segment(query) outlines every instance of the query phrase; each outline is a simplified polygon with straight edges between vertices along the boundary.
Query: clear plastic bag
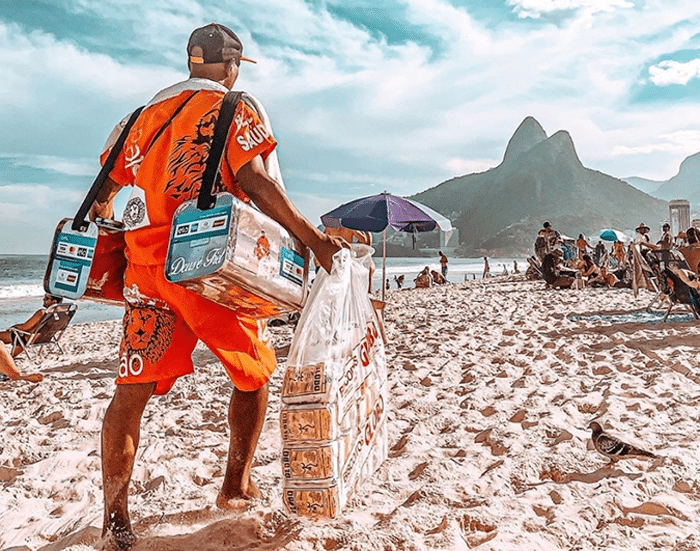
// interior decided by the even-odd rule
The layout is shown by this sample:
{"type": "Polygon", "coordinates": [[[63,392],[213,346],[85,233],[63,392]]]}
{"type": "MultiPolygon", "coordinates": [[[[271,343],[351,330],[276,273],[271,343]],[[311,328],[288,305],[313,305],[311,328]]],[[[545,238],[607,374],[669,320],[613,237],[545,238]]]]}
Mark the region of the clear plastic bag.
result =
{"type": "MultiPolygon", "coordinates": [[[[367,368],[371,364],[382,383],[386,378],[386,367],[384,347],[377,317],[367,292],[369,271],[366,266],[374,249],[366,245],[354,244],[351,250],[343,249],[334,255],[331,275],[321,270],[314,281],[307,303],[301,314],[291,345],[287,361],[288,368],[308,368],[321,365],[330,385],[326,386],[324,394],[326,399],[333,393],[334,387],[343,386],[342,390],[354,386],[353,381],[360,383],[368,374],[367,368]]],[[[294,397],[288,395],[283,391],[283,399],[294,401],[294,397]]],[[[324,401],[324,396],[318,396],[314,401],[324,401]]]]}

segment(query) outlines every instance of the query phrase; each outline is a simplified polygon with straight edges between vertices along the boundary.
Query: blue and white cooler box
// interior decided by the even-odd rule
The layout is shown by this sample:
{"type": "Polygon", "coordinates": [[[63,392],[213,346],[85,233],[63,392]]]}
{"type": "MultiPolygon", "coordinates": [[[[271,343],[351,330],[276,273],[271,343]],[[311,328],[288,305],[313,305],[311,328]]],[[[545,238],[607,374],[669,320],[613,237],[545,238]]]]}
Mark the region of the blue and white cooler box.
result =
{"type": "Polygon", "coordinates": [[[228,193],[217,194],[215,205],[208,210],[198,210],[196,199],[183,203],[176,211],[173,220],[165,269],[166,280],[176,283],[220,304],[255,318],[268,318],[282,313],[296,311],[303,308],[308,292],[309,251],[300,241],[274,220],[228,193]]]}
{"type": "Polygon", "coordinates": [[[45,291],[54,295],[76,300],[82,297],[85,293],[87,286],[98,237],[98,228],[96,224],[91,222],[85,231],[74,231],[71,226],[72,219],[64,219],[59,224],[55,233],[49,265],[44,280],[45,291]]]}

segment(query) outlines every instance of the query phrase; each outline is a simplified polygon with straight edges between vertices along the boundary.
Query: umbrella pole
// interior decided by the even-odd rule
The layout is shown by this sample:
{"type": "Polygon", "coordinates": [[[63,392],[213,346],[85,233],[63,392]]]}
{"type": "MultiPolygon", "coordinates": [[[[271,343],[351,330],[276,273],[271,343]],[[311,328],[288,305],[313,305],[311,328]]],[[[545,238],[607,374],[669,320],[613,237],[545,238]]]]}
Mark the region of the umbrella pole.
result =
{"type": "Polygon", "coordinates": [[[382,301],[385,302],[385,293],[386,271],[386,227],[383,232],[383,250],[382,273],[382,279],[381,283],[382,295],[382,301]]]}

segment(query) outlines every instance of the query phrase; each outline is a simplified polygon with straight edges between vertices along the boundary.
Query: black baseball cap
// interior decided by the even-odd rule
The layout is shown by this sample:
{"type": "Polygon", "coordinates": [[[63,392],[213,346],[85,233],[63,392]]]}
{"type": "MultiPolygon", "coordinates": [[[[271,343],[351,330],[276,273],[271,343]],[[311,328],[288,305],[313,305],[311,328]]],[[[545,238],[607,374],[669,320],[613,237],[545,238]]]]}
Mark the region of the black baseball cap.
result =
{"type": "Polygon", "coordinates": [[[190,36],[187,48],[190,63],[198,64],[221,63],[234,59],[256,63],[256,61],[242,55],[243,49],[242,43],[236,34],[226,26],[216,23],[211,24],[195,29],[190,36]]]}

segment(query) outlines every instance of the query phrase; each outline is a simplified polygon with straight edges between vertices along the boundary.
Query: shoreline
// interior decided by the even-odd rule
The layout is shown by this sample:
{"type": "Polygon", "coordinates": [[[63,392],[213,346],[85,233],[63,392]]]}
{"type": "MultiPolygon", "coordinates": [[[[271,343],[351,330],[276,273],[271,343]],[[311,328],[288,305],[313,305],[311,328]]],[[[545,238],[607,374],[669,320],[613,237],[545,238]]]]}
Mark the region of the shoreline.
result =
{"type": "MultiPolygon", "coordinates": [[[[40,279],[32,279],[26,277],[14,283],[10,277],[0,284],[0,329],[4,328],[28,319],[41,305],[44,290],[40,279]]],[[[121,319],[123,315],[123,306],[112,306],[89,301],[77,300],[78,308],[73,323],[80,323],[121,319]]],[[[392,289],[396,289],[396,284],[393,279],[394,275],[405,274],[406,284],[410,283],[420,270],[426,265],[440,272],[440,265],[437,257],[415,259],[413,258],[397,257],[398,265],[393,265],[393,259],[387,264],[387,273],[392,289]]],[[[459,283],[468,278],[480,278],[483,270],[483,261],[476,259],[455,259],[451,263],[452,270],[448,272],[448,279],[453,283],[459,283]]],[[[513,260],[517,260],[522,271],[526,269],[526,259],[493,258],[492,264],[494,272],[500,271],[505,262],[509,271],[512,269],[513,260]]],[[[381,258],[375,259],[376,269],[373,281],[373,290],[381,289],[382,263],[381,258]]],[[[26,255],[33,258],[39,255],[26,255]]],[[[43,271],[43,258],[40,264],[43,271]]],[[[35,278],[41,277],[35,274],[35,278]]]]}
{"type": "MultiPolygon", "coordinates": [[[[194,354],[196,373],[179,381],[167,396],[153,399],[145,412],[130,504],[132,518],[142,541],[134,549],[185,550],[204,540],[216,550],[236,545],[293,551],[339,549],[348,544],[361,551],[549,549],[605,549],[700,548],[697,519],[700,514],[700,375],[697,371],[696,345],[700,343],[700,324],[684,320],[680,306],[671,322],[663,324],[638,316],[654,296],[645,290],[636,298],[629,289],[544,290],[544,281],[530,282],[520,276],[499,276],[488,279],[418,290],[389,290],[385,312],[389,374],[389,457],[336,520],[318,521],[288,516],[282,505],[279,418],[279,393],[284,367],[284,356],[270,383],[270,405],[252,469],[264,497],[244,514],[229,517],[212,508],[222,478],[227,442],[226,412],[231,386],[215,358],[199,345],[194,354]],[[612,434],[663,457],[652,461],[630,460],[608,468],[606,459],[593,450],[587,425],[595,418],[612,434]]],[[[99,434],[102,416],[113,391],[120,323],[112,321],[70,325],[61,341],[66,356],[49,352],[40,370],[46,377],[40,384],[0,384],[0,408],[7,412],[0,451],[0,526],[0,548],[24,545],[35,551],[55,540],[51,550],[90,551],[90,545],[71,545],[64,538],[83,530],[88,541],[101,525],[101,483],[99,465],[99,434]]],[[[282,348],[292,340],[291,326],[272,327],[273,345],[282,348]]],[[[18,365],[23,372],[30,368],[24,359],[18,365]]]]}

